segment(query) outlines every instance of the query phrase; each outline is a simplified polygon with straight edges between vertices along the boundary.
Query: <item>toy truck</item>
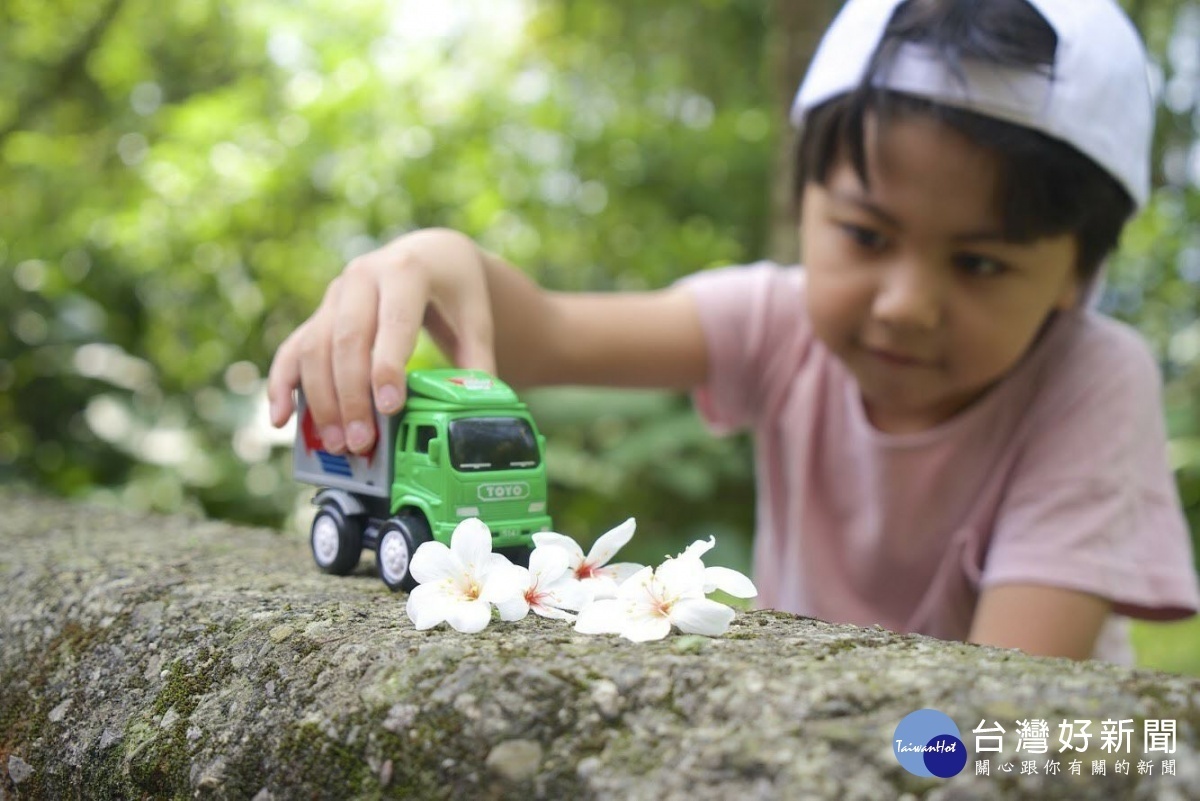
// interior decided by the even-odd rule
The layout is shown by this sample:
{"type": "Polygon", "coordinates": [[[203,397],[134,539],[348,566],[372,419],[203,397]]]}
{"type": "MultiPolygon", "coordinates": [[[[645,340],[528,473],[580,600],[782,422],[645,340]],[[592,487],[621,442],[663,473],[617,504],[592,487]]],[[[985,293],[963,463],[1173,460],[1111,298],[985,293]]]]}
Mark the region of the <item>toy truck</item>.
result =
{"type": "Polygon", "coordinates": [[[493,533],[493,548],[519,563],[527,563],[533,533],[550,530],[543,439],[526,407],[509,386],[483,371],[444,370],[415,370],[407,375],[408,398],[402,411],[390,417],[376,412],[377,440],[372,452],[362,455],[327,453],[301,393],[293,463],[295,479],[320,487],[313,500],[318,509],[311,526],[310,543],[315,563],[325,573],[344,575],[355,569],[365,548],[375,551],[378,574],[391,590],[411,590],[415,585],[409,570],[412,555],[421,544],[432,539],[448,544],[454,528],[465,518],[480,518],[493,533]]]}

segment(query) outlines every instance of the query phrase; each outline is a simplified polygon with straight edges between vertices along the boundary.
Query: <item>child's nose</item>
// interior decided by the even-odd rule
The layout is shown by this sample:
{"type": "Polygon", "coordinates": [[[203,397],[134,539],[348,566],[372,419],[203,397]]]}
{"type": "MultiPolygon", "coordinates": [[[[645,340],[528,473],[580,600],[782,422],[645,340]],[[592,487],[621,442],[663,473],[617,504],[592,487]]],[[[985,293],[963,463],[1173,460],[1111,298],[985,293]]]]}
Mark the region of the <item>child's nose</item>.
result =
{"type": "Polygon", "coordinates": [[[943,314],[944,292],[943,282],[934,270],[913,261],[907,260],[898,262],[883,271],[872,309],[873,316],[879,321],[893,327],[923,330],[933,330],[941,323],[943,314]]]}

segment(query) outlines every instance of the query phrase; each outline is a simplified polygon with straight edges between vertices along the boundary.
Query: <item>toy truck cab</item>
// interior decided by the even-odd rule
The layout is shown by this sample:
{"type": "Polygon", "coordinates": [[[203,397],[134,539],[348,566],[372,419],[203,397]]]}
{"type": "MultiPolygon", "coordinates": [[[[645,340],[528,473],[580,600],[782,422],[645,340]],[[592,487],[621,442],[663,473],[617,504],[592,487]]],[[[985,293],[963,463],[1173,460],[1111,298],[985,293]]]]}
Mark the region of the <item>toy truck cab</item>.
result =
{"type": "Polygon", "coordinates": [[[313,501],[319,507],[309,532],[314,562],[325,572],[344,576],[357,566],[363,549],[375,550],[378,573],[389,588],[410,590],[415,584],[409,570],[412,555],[420,544],[433,538],[448,545],[454,528],[465,518],[480,518],[493,533],[493,547],[521,561],[527,558],[534,532],[550,530],[543,439],[525,405],[506,384],[481,371],[425,370],[408,374],[408,399],[402,412],[390,417],[376,413],[378,437],[374,451],[361,456],[327,453],[301,395],[294,459],[295,479],[320,487],[313,501]]]}

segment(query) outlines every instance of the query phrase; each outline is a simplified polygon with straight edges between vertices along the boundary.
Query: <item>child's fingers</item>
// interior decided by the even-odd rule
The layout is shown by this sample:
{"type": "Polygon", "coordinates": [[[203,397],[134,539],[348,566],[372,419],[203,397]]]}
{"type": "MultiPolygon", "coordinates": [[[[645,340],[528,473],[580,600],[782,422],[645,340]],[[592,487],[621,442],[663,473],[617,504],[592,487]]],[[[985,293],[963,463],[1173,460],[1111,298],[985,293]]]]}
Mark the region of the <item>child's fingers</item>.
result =
{"type": "Polygon", "coordinates": [[[299,361],[300,379],[308,409],[322,441],[325,450],[331,453],[342,453],[345,445],[345,436],[340,413],[331,362],[333,326],[343,281],[339,278],[331,284],[321,305],[304,326],[304,334],[300,340],[298,357],[299,361]]]}
{"type": "Polygon", "coordinates": [[[493,322],[490,301],[484,281],[480,280],[470,284],[464,293],[456,312],[454,323],[457,339],[454,357],[456,364],[464,368],[483,370],[495,376],[497,369],[494,350],[493,322]]]}
{"type": "Polygon", "coordinates": [[[286,424],[294,409],[292,394],[300,379],[299,362],[297,355],[299,339],[305,333],[303,325],[290,334],[279,347],[269,369],[267,386],[271,424],[278,428],[286,424]]]}
{"type": "Polygon", "coordinates": [[[453,237],[447,244],[447,259],[442,268],[430,276],[430,293],[433,313],[427,321],[427,328],[458,367],[483,370],[494,375],[496,371],[491,303],[483,264],[476,244],[465,237],[453,237]]]}
{"type": "Polygon", "coordinates": [[[382,413],[391,414],[399,410],[405,401],[405,367],[416,346],[427,300],[425,282],[414,270],[401,266],[394,266],[383,271],[378,287],[379,294],[376,331],[372,353],[371,383],[374,388],[376,404],[382,413]]]}
{"type": "Polygon", "coordinates": [[[368,450],[375,439],[374,417],[370,390],[371,351],[376,329],[377,292],[374,278],[369,269],[356,262],[350,266],[340,279],[342,285],[333,319],[331,337],[331,368],[346,445],[351,452],[360,453],[368,450]]]}

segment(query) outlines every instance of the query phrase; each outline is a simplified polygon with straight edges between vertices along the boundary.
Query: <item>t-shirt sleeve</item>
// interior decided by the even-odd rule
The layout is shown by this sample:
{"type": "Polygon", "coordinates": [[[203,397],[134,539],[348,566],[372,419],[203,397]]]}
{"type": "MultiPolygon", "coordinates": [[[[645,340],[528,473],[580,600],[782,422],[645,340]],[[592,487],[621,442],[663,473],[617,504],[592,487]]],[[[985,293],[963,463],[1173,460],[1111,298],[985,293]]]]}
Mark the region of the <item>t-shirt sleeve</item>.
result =
{"type": "Polygon", "coordinates": [[[1183,516],[1168,461],[1158,367],[1144,342],[1133,331],[1108,321],[1103,339],[1074,349],[1063,358],[1060,372],[1046,378],[1055,388],[1047,401],[1030,410],[1030,434],[1001,507],[983,565],[981,587],[1015,583],[1050,584],[1109,598],[1117,615],[1167,621],[1193,615],[1200,601],[1188,527],[1183,516]]]}
{"type": "Polygon", "coordinates": [[[680,282],[695,298],[708,349],[708,372],[705,382],[694,390],[693,399],[702,418],[714,433],[727,433],[751,426],[783,391],[808,353],[811,336],[803,295],[803,271],[797,267],[784,267],[764,261],[750,265],[709,270],[689,276],[680,282]]]}

